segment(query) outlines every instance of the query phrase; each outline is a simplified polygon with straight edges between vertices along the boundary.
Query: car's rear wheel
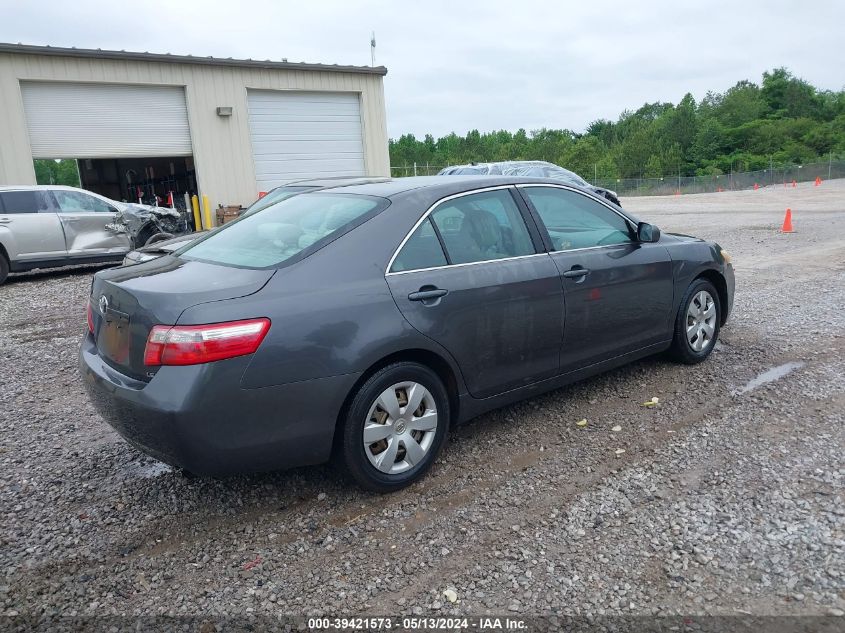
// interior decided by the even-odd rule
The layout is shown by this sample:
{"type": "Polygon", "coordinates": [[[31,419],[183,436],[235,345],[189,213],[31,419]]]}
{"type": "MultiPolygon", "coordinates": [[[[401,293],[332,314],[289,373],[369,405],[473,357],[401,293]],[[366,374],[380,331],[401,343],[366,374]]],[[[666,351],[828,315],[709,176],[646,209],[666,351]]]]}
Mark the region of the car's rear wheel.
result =
{"type": "Polygon", "coordinates": [[[351,476],[364,488],[378,492],[388,492],[405,487],[419,478],[430,468],[446,439],[449,423],[449,399],[442,382],[434,371],[420,364],[409,362],[399,362],[379,370],[361,386],[348,409],[344,423],[341,456],[344,465],[351,476]]]}
{"type": "Polygon", "coordinates": [[[721,307],[718,293],[715,288],[709,281],[699,278],[692,283],[687,290],[680,305],[676,319],[671,354],[677,361],[689,364],[695,364],[703,361],[711,354],[719,335],[721,319],[721,307]]]}

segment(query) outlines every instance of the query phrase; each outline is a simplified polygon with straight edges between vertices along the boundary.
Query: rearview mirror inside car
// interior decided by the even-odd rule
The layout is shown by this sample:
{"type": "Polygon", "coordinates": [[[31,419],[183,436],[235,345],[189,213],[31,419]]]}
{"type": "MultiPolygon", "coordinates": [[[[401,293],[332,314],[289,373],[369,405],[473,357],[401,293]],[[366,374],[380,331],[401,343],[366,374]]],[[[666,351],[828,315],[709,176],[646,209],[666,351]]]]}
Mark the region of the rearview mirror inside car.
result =
{"type": "Polygon", "coordinates": [[[660,239],[660,228],[645,222],[640,222],[637,227],[637,238],[639,242],[649,243],[656,242],[660,239]]]}

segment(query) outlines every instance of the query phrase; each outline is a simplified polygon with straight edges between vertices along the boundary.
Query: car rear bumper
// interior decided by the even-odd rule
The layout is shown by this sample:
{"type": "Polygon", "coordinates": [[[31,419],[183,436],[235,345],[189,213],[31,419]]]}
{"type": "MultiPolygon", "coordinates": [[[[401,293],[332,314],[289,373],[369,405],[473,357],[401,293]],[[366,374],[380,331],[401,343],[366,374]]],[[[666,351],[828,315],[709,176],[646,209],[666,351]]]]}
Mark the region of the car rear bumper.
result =
{"type": "Polygon", "coordinates": [[[251,358],[245,357],[201,365],[178,367],[162,367],[148,383],[124,376],[104,362],[97,352],[93,337],[87,334],[80,349],[80,371],[91,400],[102,417],[132,445],[159,460],[199,475],[215,475],[274,470],[324,462],[330,457],[336,421],[343,402],[359,375],[350,374],[255,389],[240,389],[240,379],[251,358]]]}

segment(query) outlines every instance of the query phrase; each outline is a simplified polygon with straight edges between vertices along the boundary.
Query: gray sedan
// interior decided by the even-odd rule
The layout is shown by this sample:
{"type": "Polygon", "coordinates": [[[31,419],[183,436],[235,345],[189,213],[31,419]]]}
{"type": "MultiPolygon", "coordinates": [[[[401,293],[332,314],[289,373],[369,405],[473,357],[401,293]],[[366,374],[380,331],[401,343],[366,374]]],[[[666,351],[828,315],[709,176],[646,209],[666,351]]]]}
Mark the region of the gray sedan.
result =
{"type": "Polygon", "coordinates": [[[485,412],[646,356],[667,351],[682,363],[699,363],[710,355],[733,302],[734,276],[729,256],[716,244],[681,235],[664,234],[590,191],[548,179],[455,176],[400,179],[305,193],[290,197],[222,227],[173,254],[133,266],[96,273],[88,309],[88,331],[81,345],[80,368],[91,397],[105,419],[138,449],[192,473],[214,475],[316,464],[334,457],[361,486],[382,492],[406,486],[429,470],[452,427],[485,412]]]}

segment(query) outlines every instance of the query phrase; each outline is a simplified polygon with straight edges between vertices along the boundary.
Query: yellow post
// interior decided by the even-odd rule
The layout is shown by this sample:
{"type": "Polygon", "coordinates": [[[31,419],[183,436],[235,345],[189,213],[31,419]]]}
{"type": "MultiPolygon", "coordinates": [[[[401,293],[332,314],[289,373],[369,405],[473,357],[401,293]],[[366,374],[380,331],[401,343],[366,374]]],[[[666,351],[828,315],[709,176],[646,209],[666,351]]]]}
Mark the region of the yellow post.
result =
{"type": "Polygon", "coordinates": [[[198,197],[195,195],[191,197],[191,203],[193,211],[194,225],[196,231],[201,231],[203,227],[202,226],[200,214],[199,207],[198,197]]]}
{"type": "Polygon", "coordinates": [[[206,195],[202,195],[203,210],[204,214],[205,224],[205,228],[209,229],[213,227],[212,220],[210,205],[208,197],[206,195]]]}

